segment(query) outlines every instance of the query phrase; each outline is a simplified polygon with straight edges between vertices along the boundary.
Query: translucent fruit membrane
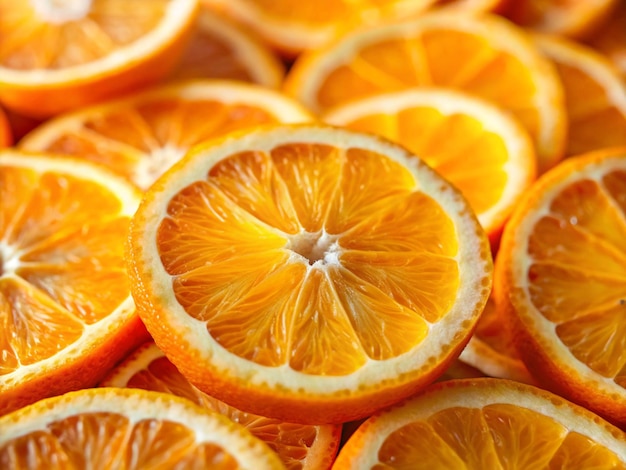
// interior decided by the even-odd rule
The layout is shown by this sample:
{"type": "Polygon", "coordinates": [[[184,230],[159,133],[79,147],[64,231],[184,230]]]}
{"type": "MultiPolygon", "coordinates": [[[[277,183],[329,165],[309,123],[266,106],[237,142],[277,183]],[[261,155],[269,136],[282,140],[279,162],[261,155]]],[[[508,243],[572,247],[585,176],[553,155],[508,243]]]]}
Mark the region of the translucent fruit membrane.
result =
{"type": "Polygon", "coordinates": [[[443,317],[455,302],[459,283],[457,235],[453,223],[436,201],[418,189],[414,176],[404,166],[384,156],[361,149],[340,150],[321,144],[285,144],[267,152],[244,152],[222,160],[212,167],[207,179],[193,183],[175,195],[168,204],[168,215],[159,226],[157,240],[162,264],[171,276],[176,298],[190,316],[207,323],[208,333],[225,348],[240,357],[268,366],[288,365],[292,369],[308,374],[335,375],[351,374],[369,360],[387,360],[411,350],[426,338],[431,324],[443,317]]]}

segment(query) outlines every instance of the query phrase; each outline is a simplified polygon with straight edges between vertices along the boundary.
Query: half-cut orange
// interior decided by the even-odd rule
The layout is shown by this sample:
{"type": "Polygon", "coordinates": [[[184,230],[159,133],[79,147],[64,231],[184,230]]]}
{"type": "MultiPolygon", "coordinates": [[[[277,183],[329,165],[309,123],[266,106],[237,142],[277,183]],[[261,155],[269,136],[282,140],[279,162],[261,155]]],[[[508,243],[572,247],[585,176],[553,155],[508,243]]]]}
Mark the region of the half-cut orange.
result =
{"type": "Polygon", "coordinates": [[[134,389],[101,388],[83,390],[44,400],[0,418],[0,461],[5,469],[48,470],[54,468],[65,468],[182,469],[220,469],[279,470],[284,468],[276,454],[241,426],[216,413],[211,413],[187,400],[167,394],[134,389]]]}
{"type": "Polygon", "coordinates": [[[74,159],[55,158],[49,155],[32,155],[4,149],[0,154],[0,291],[0,415],[45,397],[96,384],[114,364],[146,339],[147,335],[137,315],[130,293],[124,259],[124,251],[130,218],[137,208],[140,195],[131,185],[102,168],[74,159]]]}
{"type": "Polygon", "coordinates": [[[237,423],[245,427],[254,435],[263,441],[276,452],[288,470],[329,470],[335,458],[341,437],[342,425],[307,425],[295,424],[243,412],[224,403],[202,392],[189,383],[152,341],[143,345],[110,373],[100,385],[107,387],[122,387],[137,388],[173,394],[190,400],[206,409],[221,413],[237,423]]]}
{"type": "Polygon", "coordinates": [[[435,171],[401,147],[371,135],[320,125],[261,127],[197,146],[148,190],[132,224],[129,256],[133,293],[143,319],[157,344],[188,380],[203,391],[242,410],[287,421],[314,424],[357,420],[412,394],[437,378],[465,345],[490,292],[491,257],[488,240],[464,197],[435,171]]]}
{"type": "Polygon", "coordinates": [[[385,24],[352,32],[312,52],[302,55],[288,74],[285,83],[285,90],[315,112],[322,112],[348,102],[386,92],[398,91],[425,86],[435,86],[460,90],[487,100],[503,108],[517,117],[530,134],[536,146],[540,173],[553,166],[563,157],[566,133],[566,118],[561,84],[552,64],[541,54],[523,31],[499,17],[447,11],[424,14],[413,20],[400,23],[385,24]]]}
{"type": "Polygon", "coordinates": [[[357,470],[391,468],[398,469],[428,470],[465,469],[469,470],[544,469],[576,470],[583,469],[618,469],[626,467],[626,434],[587,410],[573,404],[558,396],[535,387],[505,380],[485,378],[447,381],[436,384],[423,393],[401,405],[373,416],[358,428],[342,449],[333,468],[335,470],[357,470]]]}
{"type": "Polygon", "coordinates": [[[64,115],[48,121],[23,138],[19,144],[22,149],[30,151],[41,151],[78,157],[106,165],[141,188],[146,189],[164,172],[194,145],[204,141],[239,129],[252,128],[259,125],[283,122],[303,122],[311,120],[312,116],[300,105],[286,96],[260,86],[230,81],[197,80],[164,86],[124,98],[64,115]]]}
{"type": "Polygon", "coordinates": [[[24,1],[0,0],[0,102],[19,113],[36,117],[45,117],[109,98],[155,82],[168,74],[178,62],[192,33],[197,10],[197,0],[76,0],[66,1],[32,0],[24,1]]]}
{"type": "Polygon", "coordinates": [[[626,152],[605,151],[569,159],[540,179],[520,204],[506,226],[497,260],[496,293],[498,304],[504,308],[509,316],[520,356],[542,384],[616,423],[626,424],[626,215],[626,152]]]}

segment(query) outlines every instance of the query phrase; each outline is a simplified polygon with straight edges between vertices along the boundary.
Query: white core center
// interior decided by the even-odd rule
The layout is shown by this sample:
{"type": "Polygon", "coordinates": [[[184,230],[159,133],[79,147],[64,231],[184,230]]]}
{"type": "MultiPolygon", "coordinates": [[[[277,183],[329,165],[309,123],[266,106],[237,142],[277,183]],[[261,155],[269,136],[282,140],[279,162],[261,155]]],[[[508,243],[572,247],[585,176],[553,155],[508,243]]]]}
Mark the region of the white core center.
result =
{"type": "Polygon", "coordinates": [[[36,13],[43,22],[59,24],[79,20],[86,17],[91,9],[93,0],[30,0],[31,3],[36,13]]]}
{"type": "Polygon", "coordinates": [[[133,177],[133,181],[142,189],[147,189],[168,169],[185,155],[186,150],[170,145],[154,149],[150,154],[146,155],[138,161],[133,177]]]}
{"type": "Polygon", "coordinates": [[[318,232],[313,233],[305,231],[290,237],[287,247],[308,260],[309,265],[335,265],[339,264],[338,257],[340,250],[336,235],[331,235],[322,230],[318,232]]]}

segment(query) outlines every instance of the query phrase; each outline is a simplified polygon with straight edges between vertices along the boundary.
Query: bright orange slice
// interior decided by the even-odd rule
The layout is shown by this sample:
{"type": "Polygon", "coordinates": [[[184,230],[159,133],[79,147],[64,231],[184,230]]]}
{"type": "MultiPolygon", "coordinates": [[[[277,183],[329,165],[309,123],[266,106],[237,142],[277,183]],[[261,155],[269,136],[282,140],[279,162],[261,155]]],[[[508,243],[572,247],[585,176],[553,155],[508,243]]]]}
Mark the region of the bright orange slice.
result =
{"type": "Polygon", "coordinates": [[[601,27],[602,23],[609,17],[612,11],[621,0],[511,0],[507,6],[506,15],[517,23],[526,28],[546,33],[552,33],[571,37],[580,38],[592,33],[601,27]]]}
{"type": "Polygon", "coordinates": [[[152,341],[142,346],[113,371],[100,385],[108,387],[130,387],[169,393],[186,398],[207,409],[218,412],[228,417],[233,421],[245,427],[254,435],[263,441],[276,452],[287,469],[318,470],[328,470],[335,458],[340,440],[342,427],[338,425],[307,425],[295,424],[242,412],[202,392],[189,383],[152,341]]]}
{"type": "Polygon", "coordinates": [[[610,16],[610,18],[587,39],[589,45],[606,55],[621,72],[622,76],[626,79],[626,2],[617,2],[616,10],[610,16]]]}
{"type": "Polygon", "coordinates": [[[470,379],[441,382],[402,405],[380,413],[367,420],[352,436],[341,450],[333,469],[338,470],[352,469],[356,470],[385,468],[425,470],[464,469],[470,470],[539,469],[577,470],[582,469],[620,469],[626,467],[626,434],[588,411],[553,394],[531,386],[500,379],[470,379]]]}
{"type": "Polygon", "coordinates": [[[193,30],[198,0],[67,0],[63,1],[41,0],[28,0],[24,1],[0,0],[0,102],[22,114],[43,117],[96,102],[150,84],[167,75],[177,63],[193,30]]]}
{"type": "Polygon", "coordinates": [[[281,85],[285,72],[285,68],[274,53],[259,39],[250,32],[242,28],[222,15],[218,15],[203,3],[197,21],[196,32],[173,76],[177,79],[187,79],[210,78],[237,80],[255,83],[271,88],[277,88],[281,85]]]}
{"type": "Polygon", "coordinates": [[[536,158],[532,142],[520,124],[509,115],[489,103],[459,92],[442,89],[415,89],[361,99],[338,107],[326,114],[324,118],[327,122],[359,131],[376,133],[404,145],[455,185],[466,197],[495,247],[504,224],[518,200],[536,178],[536,158]]]}
{"type": "Polygon", "coordinates": [[[416,19],[402,23],[388,24],[353,32],[311,53],[303,55],[289,72],[285,84],[286,91],[314,111],[319,112],[358,99],[386,92],[398,91],[423,86],[436,86],[460,90],[483,98],[513,113],[528,130],[535,143],[541,172],[556,164],[562,156],[565,143],[566,120],[561,84],[553,67],[520,30],[504,20],[495,16],[469,14],[457,12],[427,13],[416,19]]]}
{"type": "Polygon", "coordinates": [[[491,263],[488,240],[464,198],[432,169],[399,146],[367,134],[319,125],[269,127],[228,137],[195,148],[149,189],[131,225],[130,269],[137,306],[156,343],[189,381],[209,394],[241,410],[286,421],[312,424],[344,422],[362,418],[419,390],[439,376],[465,345],[489,295],[491,263]]]}
{"type": "Polygon", "coordinates": [[[23,138],[19,144],[22,149],[30,151],[42,151],[80,157],[106,165],[141,188],[146,189],[193,145],[233,131],[265,124],[284,122],[304,122],[312,119],[311,115],[299,104],[277,92],[256,85],[225,81],[198,80],[165,86],[118,100],[70,113],[48,121],[23,138]]]}
{"type": "Polygon", "coordinates": [[[12,145],[12,133],[11,126],[7,117],[1,107],[0,109],[0,147],[6,147],[12,145]]]}
{"type": "Polygon", "coordinates": [[[305,1],[277,0],[203,0],[208,4],[230,16],[250,28],[282,54],[288,57],[294,57],[306,50],[312,50],[341,35],[346,30],[362,24],[373,24],[387,19],[398,18],[419,13],[434,4],[436,0],[358,0],[319,0],[315,2],[305,1]]]}
{"type": "Polygon", "coordinates": [[[541,383],[617,423],[626,424],[626,304],[626,151],[617,155],[607,151],[570,159],[539,180],[518,207],[505,229],[497,262],[497,301],[510,316],[519,353],[528,367],[541,383]]]}
{"type": "Polygon", "coordinates": [[[536,36],[537,44],[542,52],[554,62],[563,84],[569,127],[566,155],[570,156],[604,148],[626,145],[626,86],[622,81],[619,73],[605,57],[589,48],[569,40],[551,36],[536,36]]]}
{"type": "Polygon", "coordinates": [[[137,315],[130,294],[124,260],[124,250],[130,217],[136,210],[140,196],[132,186],[101,168],[76,160],[30,155],[4,149],[0,155],[0,299],[0,415],[44,397],[95,384],[120,359],[146,339],[147,335],[137,315]]]}
{"type": "Polygon", "coordinates": [[[48,470],[52,468],[64,468],[187,469],[284,469],[276,454],[242,427],[217,413],[212,413],[184,399],[161,393],[132,389],[101,388],[84,390],[45,400],[0,418],[0,461],[5,469],[48,470]]]}

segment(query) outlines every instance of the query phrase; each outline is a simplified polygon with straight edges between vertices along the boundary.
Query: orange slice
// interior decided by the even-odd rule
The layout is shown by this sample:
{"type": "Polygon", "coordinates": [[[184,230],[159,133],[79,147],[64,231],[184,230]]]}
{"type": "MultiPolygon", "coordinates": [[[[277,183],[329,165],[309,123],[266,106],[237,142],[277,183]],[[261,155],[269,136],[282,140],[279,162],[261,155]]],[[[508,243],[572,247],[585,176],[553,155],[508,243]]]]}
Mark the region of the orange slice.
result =
{"type": "Polygon", "coordinates": [[[243,411],[291,422],[310,424],[345,422],[361,418],[416,392],[441,374],[464,346],[490,292],[491,260],[488,241],[466,201],[448,182],[401,147],[371,135],[321,125],[275,126],[220,139],[195,148],[150,188],[132,222],[130,249],[130,270],[137,306],[156,343],[187,379],[203,391],[243,411]]]}
{"type": "Polygon", "coordinates": [[[510,317],[519,353],[529,369],[546,386],[617,423],[626,424],[626,315],[626,152],[615,155],[613,150],[570,159],[539,180],[518,207],[505,229],[497,262],[497,301],[510,317]]]}
{"type": "Polygon", "coordinates": [[[0,0],[0,102],[22,114],[43,117],[96,102],[150,84],[167,75],[177,63],[192,32],[196,14],[197,0],[69,0],[62,1],[40,0],[20,1],[0,0]]]}
{"type": "Polygon", "coordinates": [[[580,38],[593,32],[600,27],[604,20],[608,18],[613,10],[621,0],[511,0],[508,4],[506,13],[509,18],[526,28],[542,32],[563,35],[571,37],[580,38]]]}
{"type": "Polygon", "coordinates": [[[0,460],[5,468],[44,470],[55,468],[103,468],[108,467],[130,469],[199,468],[284,469],[280,461],[270,449],[243,428],[217,413],[212,413],[186,400],[166,394],[132,389],[101,388],[77,391],[42,401],[0,418],[0,460]]]}
{"type": "Polygon", "coordinates": [[[624,79],[626,79],[626,3],[622,1],[617,3],[615,10],[605,22],[602,27],[597,29],[587,40],[589,45],[606,55],[620,71],[624,79]]]}
{"type": "Polygon", "coordinates": [[[311,120],[311,115],[300,105],[277,92],[256,85],[225,81],[199,80],[164,86],[146,92],[70,113],[48,121],[23,138],[19,144],[22,149],[32,151],[43,151],[80,157],[106,165],[141,188],[146,189],[192,146],[209,139],[238,129],[251,128],[263,124],[286,122],[301,122],[311,120]]]}
{"type": "Polygon", "coordinates": [[[390,468],[433,469],[501,470],[506,469],[551,469],[574,470],[585,468],[617,469],[626,467],[626,434],[588,411],[546,391],[530,386],[500,379],[468,379],[438,383],[422,394],[399,406],[371,417],[355,432],[342,449],[333,470],[390,468]]]}
{"type": "Polygon", "coordinates": [[[283,65],[271,50],[254,35],[226,18],[222,15],[218,15],[205,5],[203,5],[197,20],[196,32],[173,75],[177,79],[187,79],[210,78],[237,80],[255,83],[271,88],[278,88],[281,84],[286,70],[283,65]]]}
{"type": "Polygon", "coordinates": [[[398,91],[423,86],[436,86],[460,90],[483,98],[513,113],[528,130],[536,145],[540,172],[544,171],[558,162],[564,150],[566,122],[562,88],[555,70],[521,31],[504,20],[495,16],[466,14],[457,12],[439,12],[426,14],[408,22],[383,25],[353,32],[311,53],[303,55],[289,72],[284,89],[316,113],[358,99],[386,92],[398,91]]]}
{"type": "Polygon", "coordinates": [[[10,146],[12,142],[12,132],[10,123],[4,111],[0,107],[0,148],[10,146]]]}
{"type": "Polygon", "coordinates": [[[101,168],[76,160],[56,158],[46,155],[30,155],[5,149],[0,156],[0,340],[0,415],[44,397],[95,384],[119,360],[146,339],[146,333],[137,315],[130,294],[123,256],[130,218],[138,205],[139,195],[132,186],[101,168]]]}
{"type": "Polygon", "coordinates": [[[293,57],[305,50],[311,50],[340,35],[345,30],[361,24],[372,24],[391,18],[399,18],[421,12],[437,0],[360,0],[356,2],[352,0],[324,0],[299,2],[288,0],[204,0],[204,2],[234,18],[259,34],[262,38],[285,56],[293,57]]]}
{"type": "Polygon", "coordinates": [[[445,7],[456,8],[472,12],[496,12],[498,13],[504,10],[506,6],[511,0],[437,0],[434,6],[440,6],[445,7]]]}
{"type": "MultiPolygon", "coordinates": [[[[480,317],[473,335],[459,357],[459,361],[472,367],[486,376],[508,379],[529,384],[536,384],[536,380],[532,376],[525,365],[515,347],[511,333],[501,308],[497,306],[493,294],[489,299],[480,317]]],[[[448,375],[459,378],[464,378],[457,375],[463,370],[460,366],[454,371],[447,371],[448,375]]]]}
{"type": "Polygon", "coordinates": [[[605,57],[589,48],[569,40],[551,36],[542,35],[536,37],[537,44],[542,52],[554,62],[563,84],[569,127],[566,155],[570,156],[604,148],[626,145],[626,86],[622,81],[619,73],[605,57]]]}
{"type": "Polygon", "coordinates": [[[536,159],[532,142],[520,124],[509,115],[489,103],[459,92],[442,89],[415,89],[392,93],[387,93],[355,101],[331,110],[324,118],[327,122],[359,131],[376,133],[399,143],[412,151],[458,188],[468,200],[495,247],[503,226],[517,201],[535,179],[536,159]]]}
{"type": "Polygon", "coordinates": [[[108,387],[130,387],[169,393],[186,398],[207,409],[221,413],[244,427],[274,450],[288,469],[317,470],[329,469],[336,455],[341,437],[341,425],[304,425],[289,423],[240,411],[202,392],[188,382],[155,344],[151,342],[142,346],[113,371],[100,385],[108,387]]]}

